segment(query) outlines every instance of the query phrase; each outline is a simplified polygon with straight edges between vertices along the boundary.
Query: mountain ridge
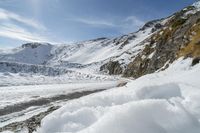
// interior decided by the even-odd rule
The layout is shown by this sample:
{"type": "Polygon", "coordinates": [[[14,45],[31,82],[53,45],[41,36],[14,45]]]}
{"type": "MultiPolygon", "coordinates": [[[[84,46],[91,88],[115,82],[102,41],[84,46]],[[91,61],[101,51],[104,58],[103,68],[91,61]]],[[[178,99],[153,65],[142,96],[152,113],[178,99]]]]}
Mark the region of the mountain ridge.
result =
{"type": "Polygon", "coordinates": [[[21,46],[6,53],[5,51],[0,53],[0,62],[13,62],[47,66],[54,67],[77,68],[86,68],[90,69],[92,67],[97,71],[101,73],[107,73],[111,75],[122,75],[126,77],[132,77],[136,78],[146,74],[152,73],[159,70],[167,68],[171,63],[181,57],[185,57],[198,58],[200,55],[199,45],[192,45],[194,44],[198,44],[199,31],[198,27],[200,23],[200,3],[199,1],[187,7],[176,13],[166,18],[149,21],[141,28],[137,31],[129,34],[114,38],[106,38],[104,37],[86,41],[79,42],[72,44],[66,44],[57,46],[46,43],[28,43],[21,46]]]}

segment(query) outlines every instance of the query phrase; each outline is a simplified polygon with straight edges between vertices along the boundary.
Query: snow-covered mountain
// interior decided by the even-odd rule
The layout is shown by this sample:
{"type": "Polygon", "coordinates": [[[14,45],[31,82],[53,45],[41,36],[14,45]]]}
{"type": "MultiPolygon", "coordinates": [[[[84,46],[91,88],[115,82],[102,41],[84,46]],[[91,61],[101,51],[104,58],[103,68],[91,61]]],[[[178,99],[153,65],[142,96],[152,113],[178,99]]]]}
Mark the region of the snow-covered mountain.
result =
{"type": "Polygon", "coordinates": [[[199,80],[200,68],[200,1],[199,1],[166,18],[149,22],[136,32],[114,38],[100,38],[92,40],[69,44],[56,45],[39,43],[28,43],[13,49],[0,51],[0,93],[3,97],[0,97],[0,132],[9,130],[19,132],[53,133],[58,132],[81,133],[134,133],[200,133],[200,84],[199,80]],[[123,78],[121,77],[133,77],[133,79],[123,78]],[[58,107],[62,106],[59,110],[58,107]]]}
{"type": "Polygon", "coordinates": [[[165,69],[169,66],[168,65],[182,56],[195,58],[200,56],[200,49],[198,44],[199,40],[197,39],[199,35],[200,13],[199,2],[196,3],[166,18],[161,19],[148,22],[140,29],[136,32],[114,38],[100,38],[92,40],[69,44],[57,45],[34,43],[25,44],[17,48],[0,52],[0,62],[29,64],[36,65],[41,65],[49,67],[54,67],[68,69],[66,68],[73,69],[77,68],[80,69],[89,69],[94,72],[105,72],[111,74],[121,74],[127,77],[134,77],[136,78],[146,74],[165,69]]]}
{"type": "Polygon", "coordinates": [[[158,20],[156,21],[152,21],[146,24],[143,28],[136,32],[125,35],[115,38],[110,39],[106,38],[100,38],[93,40],[86,41],[72,44],[54,45],[49,44],[31,43],[25,44],[20,47],[14,49],[6,50],[1,51],[0,56],[0,62],[14,63],[32,65],[41,65],[54,67],[77,68],[87,67],[93,65],[98,65],[98,67],[106,63],[111,60],[115,60],[119,61],[123,66],[127,65],[131,61],[133,56],[137,54],[145,47],[139,43],[143,42],[150,36],[160,28],[161,28],[164,21],[158,20]]]}
{"type": "Polygon", "coordinates": [[[193,67],[190,66],[192,59],[181,60],[181,59],[174,62],[169,68],[164,71],[143,76],[135,80],[121,88],[115,88],[75,100],[67,102],[63,107],[55,111],[43,119],[41,126],[37,129],[37,133],[53,133],[58,132],[81,133],[108,133],[112,132],[117,133],[134,133],[132,132],[141,133],[200,133],[200,88],[199,90],[200,83],[198,78],[200,73],[200,64],[193,67]]]}
{"type": "Polygon", "coordinates": [[[151,21],[147,23],[140,29],[136,32],[114,38],[100,38],[76,43],[68,44],[56,45],[37,43],[30,43],[24,44],[20,47],[8,50],[0,50],[0,72],[23,73],[32,73],[37,74],[37,73],[48,76],[56,76],[66,74],[70,70],[75,72],[86,72],[99,74],[106,73],[113,75],[122,75],[126,77],[132,77],[136,78],[147,74],[166,69],[169,65],[180,57],[193,57],[198,63],[198,58],[200,55],[199,38],[198,40],[200,29],[199,30],[200,20],[200,9],[199,2],[196,3],[183,9],[183,10],[163,19],[151,21]]]}

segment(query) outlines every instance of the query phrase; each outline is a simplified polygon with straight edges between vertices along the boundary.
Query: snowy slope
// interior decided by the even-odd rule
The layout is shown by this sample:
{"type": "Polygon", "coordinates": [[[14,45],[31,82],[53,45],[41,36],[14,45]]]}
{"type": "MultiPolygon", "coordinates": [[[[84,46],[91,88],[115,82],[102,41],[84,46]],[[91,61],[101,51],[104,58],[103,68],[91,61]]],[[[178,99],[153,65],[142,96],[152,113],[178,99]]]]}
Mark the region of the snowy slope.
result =
{"type": "Polygon", "coordinates": [[[15,62],[31,64],[44,64],[49,58],[50,60],[50,53],[53,46],[49,44],[30,43],[31,44],[26,44],[21,46],[21,47],[9,50],[4,50],[4,51],[0,53],[0,61],[15,62]]]}
{"type": "Polygon", "coordinates": [[[161,21],[155,21],[145,26],[137,32],[115,38],[107,39],[109,38],[101,38],[82,42],[62,45],[41,44],[39,43],[31,43],[25,44],[20,47],[6,51],[0,51],[0,61],[7,62],[14,62],[30,64],[57,66],[68,66],[72,65],[76,66],[81,65],[86,65],[98,62],[109,60],[112,58],[118,58],[122,60],[130,60],[134,53],[136,55],[143,47],[139,45],[143,41],[156,31],[152,31],[156,24],[161,23],[161,21]],[[125,55],[130,52],[132,54],[125,55]]]}
{"type": "Polygon", "coordinates": [[[135,54],[142,48],[141,46],[137,46],[140,42],[144,41],[150,34],[151,36],[151,31],[152,27],[151,27],[147,29],[146,30],[120,37],[121,38],[108,39],[97,41],[93,42],[93,41],[86,42],[84,43],[84,47],[81,49],[80,49],[71,56],[65,59],[67,61],[82,64],[91,64],[91,63],[104,61],[112,58],[113,57],[121,56],[117,58],[127,59],[127,60],[129,59],[122,54],[124,54],[128,53],[129,50],[131,50],[135,52],[135,54]],[[129,38],[133,38],[123,47],[122,43],[128,39],[129,38]],[[120,44],[116,44],[116,42],[118,43],[120,44]]]}
{"type": "Polygon", "coordinates": [[[133,131],[137,133],[188,133],[199,133],[200,131],[200,90],[199,88],[200,84],[199,79],[200,69],[200,65],[190,67],[191,59],[184,60],[180,59],[174,63],[165,71],[144,76],[138,79],[133,81],[126,86],[119,89],[114,89],[84,97],[67,103],[65,106],[49,115],[42,121],[42,127],[36,132],[43,133],[65,132],[74,133],[110,133],[110,131],[117,133],[132,133],[133,131]]]}
{"type": "Polygon", "coordinates": [[[25,44],[20,47],[12,49],[2,50],[0,52],[0,86],[22,85],[43,84],[48,84],[78,82],[82,82],[86,81],[88,82],[95,81],[116,80],[120,78],[103,75],[100,71],[100,67],[104,64],[112,60],[115,61],[115,60],[119,61],[121,65],[126,66],[145,46],[148,42],[145,43],[145,40],[155,32],[158,30],[154,27],[157,24],[163,23],[163,20],[156,20],[148,23],[141,29],[136,32],[125,35],[115,38],[107,39],[109,38],[102,38],[76,43],[68,44],[56,45],[37,43],[29,43],[25,44]]]}

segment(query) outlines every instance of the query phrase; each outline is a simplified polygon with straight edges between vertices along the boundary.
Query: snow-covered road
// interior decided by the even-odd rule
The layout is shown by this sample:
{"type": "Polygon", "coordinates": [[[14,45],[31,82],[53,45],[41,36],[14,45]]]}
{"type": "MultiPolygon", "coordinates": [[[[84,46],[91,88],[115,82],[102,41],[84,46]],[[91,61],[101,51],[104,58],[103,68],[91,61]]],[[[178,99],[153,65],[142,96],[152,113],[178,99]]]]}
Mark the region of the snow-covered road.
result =
{"type": "MultiPolygon", "coordinates": [[[[77,98],[97,92],[112,88],[117,86],[118,82],[116,81],[109,81],[107,82],[85,83],[60,84],[48,85],[40,85],[20,86],[0,87],[0,121],[0,129],[5,126],[16,122],[22,122],[34,116],[46,111],[50,108],[55,107],[62,106],[64,105],[66,101],[77,98]]],[[[47,112],[50,113],[51,111],[47,112]]]]}
{"type": "Polygon", "coordinates": [[[0,87],[0,109],[5,107],[6,106],[24,102],[25,100],[26,102],[28,101],[42,98],[46,98],[58,95],[62,95],[70,93],[78,90],[79,91],[93,90],[102,89],[107,89],[116,86],[117,82],[118,81],[111,81],[109,82],[105,82],[87,83],[80,83],[62,84],[44,85],[39,85],[21,86],[16,86],[4,87],[0,87]]]}

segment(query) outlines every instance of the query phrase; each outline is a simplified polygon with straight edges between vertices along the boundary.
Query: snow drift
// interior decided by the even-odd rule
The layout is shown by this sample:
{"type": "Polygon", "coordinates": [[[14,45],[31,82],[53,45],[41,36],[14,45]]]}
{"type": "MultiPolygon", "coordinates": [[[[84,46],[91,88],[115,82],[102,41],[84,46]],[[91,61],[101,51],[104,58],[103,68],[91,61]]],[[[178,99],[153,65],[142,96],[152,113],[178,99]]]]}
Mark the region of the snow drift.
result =
{"type": "Polygon", "coordinates": [[[63,107],[44,118],[42,122],[41,128],[38,129],[37,133],[52,133],[56,132],[79,133],[108,133],[112,132],[117,133],[174,133],[200,133],[200,102],[199,104],[200,96],[200,83],[198,79],[200,72],[200,65],[190,67],[191,59],[184,60],[180,59],[174,63],[165,71],[144,76],[131,82],[127,86],[106,91],[91,95],[69,102],[63,107]]]}

